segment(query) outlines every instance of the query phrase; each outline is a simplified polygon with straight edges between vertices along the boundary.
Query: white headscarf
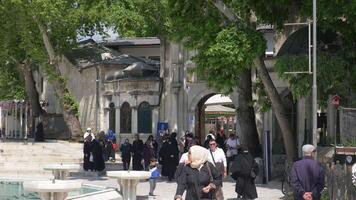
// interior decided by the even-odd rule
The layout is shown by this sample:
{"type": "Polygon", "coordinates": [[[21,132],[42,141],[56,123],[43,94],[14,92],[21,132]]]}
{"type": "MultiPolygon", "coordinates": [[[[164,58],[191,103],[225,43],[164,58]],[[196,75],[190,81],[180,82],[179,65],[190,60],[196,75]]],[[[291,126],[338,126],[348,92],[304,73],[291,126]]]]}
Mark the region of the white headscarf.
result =
{"type": "Polygon", "coordinates": [[[208,158],[208,150],[205,148],[197,145],[193,145],[195,146],[190,147],[189,151],[190,153],[191,162],[190,165],[192,168],[199,169],[199,171],[201,167],[202,167],[205,162],[207,162],[208,158]]]}

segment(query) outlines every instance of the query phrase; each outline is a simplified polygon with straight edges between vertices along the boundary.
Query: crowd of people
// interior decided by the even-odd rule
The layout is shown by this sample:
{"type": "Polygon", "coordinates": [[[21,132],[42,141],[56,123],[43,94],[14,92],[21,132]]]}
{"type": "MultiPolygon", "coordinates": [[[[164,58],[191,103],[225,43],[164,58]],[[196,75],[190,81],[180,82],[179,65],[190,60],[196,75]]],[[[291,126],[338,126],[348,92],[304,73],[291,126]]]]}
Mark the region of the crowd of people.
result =
{"type": "Polygon", "coordinates": [[[150,183],[150,190],[149,195],[153,195],[157,177],[158,164],[161,166],[159,176],[167,177],[167,181],[176,181],[178,185],[176,199],[179,199],[179,193],[185,190],[191,195],[192,199],[203,199],[206,197],[211,197],[213,191],[215,199],[223,199],[224,197],[222,190],[222,179],[230,174],[239,184],[236,189],[241,197],[243,196],[252,199],[257,198],[257,193],[254,184],[246,184],[252,182],[254,178],[246,177],[246,174],[251,175],[251,168],[257,174],[258,168],[252,156],[248,153],[247,149],[242,150],[239,138],[234,134],[230,134],[228,138],[222,133],[215,134],[213,131],[210,131],[201,146],[198,138],[194,137],[193,133],[188,132],[181,138],[177,140],[177,133],[165,134],[158,138],[154,138],[151,134],[144,143],[137,133],[132,143],[127,139],[121,144],[120,149],[124,170],[144,170],[152,172],[152,177],[149,179],[150,183]],[[191,189],[195,187],[204,187],[207,192],[199,193],[193,195],[191,189]],[[191,176],[195,176],[204,177],[204,181],[195,179],[188,180],[184,179],[191,176]],[[210,188],[205,185],[208,181],[215,183],[210,188]],[[194,183],[194,187],[190,187],[187,183],[194,183]],[[239,157],[238,151],[242,157],[239,157]],[[242,189],[245,192],[241,193],[242,189]],[[229,167],[230,165],[235,167],[229,167]]]}
{"type": "Polygon", "coordinates": [[[105,168],[105,161],[109,161],[115,162],[115,152],[118,146],[116,142],[116,137],[114,132],[110,129],[106,134],[103,130],[96,134],[92,133],[91,128],[87,128],[86,132],[84,134],[84,146],[83,150],[84,156],[83,162],[84,161],[83,167],[85,171],[103,171],[105,168]]]}
{"type": "MultiPolygon", "coordinates": [[[[160,176],[167,177],[167,181],[171,181],[175,180],[177,184],[177,188],[174,199],[181,200],[184,192],[186,192],[185,200],[198,200],[209,199],[224,200],[223,188],[223,177],[231,176],[236,182],[235,190],[238,199],[255,199],[258,197],[255,184],[255,180],[259,172],[259,168],[254,158],[244,146],[240,142],[238,137],[234,134],[230,134],[227,139],[223,133],[215,134],[212,130],[206,137],[204,142],[201,146],[198,139],[191,133],[187,133],[177,141],[177,133],[165,134],[158,138],[154,138],[151,134],[144,143],[136,133],[133,143],[131,144],[128,138],[120,145],[121,156],[124,170],[143,170],[152,172],[149,180],[150,186],[149,195],[154,195],[157,180],[160,176]]],[[[306,200],[315,200],[320,199],[320,194],[324,186],[324,172],[321,166],[314,158],[314,153],[316,149],[311,145],[305,145],[302,147],[304,158],[294,164],[292,171],[292,184],[294,191],[295,199],[306,200]]],[[[110,160],[115,162],[115,152],[117,148],[115,133],[110,130],[107,133],[101,132],[96,135],[92,133],[89,127],[84,136],[84,170],[101,171],[105,169],[105,161],[110,160]]]]}

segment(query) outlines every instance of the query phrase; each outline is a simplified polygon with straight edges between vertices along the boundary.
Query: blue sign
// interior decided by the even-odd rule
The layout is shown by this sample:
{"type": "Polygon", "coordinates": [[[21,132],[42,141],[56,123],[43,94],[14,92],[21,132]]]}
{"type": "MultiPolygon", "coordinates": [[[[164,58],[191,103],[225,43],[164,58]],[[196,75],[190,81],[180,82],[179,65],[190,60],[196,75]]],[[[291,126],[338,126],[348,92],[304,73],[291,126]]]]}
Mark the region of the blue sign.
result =
{"type": "Polygon", "coordinates": [[[169,125],[168,127],[168,123],[164,122],[158,122],[157,125],[157,136],[160,137],[158,136],[163,136],[163,134],[164,134],[168,131],[169,125]]]}

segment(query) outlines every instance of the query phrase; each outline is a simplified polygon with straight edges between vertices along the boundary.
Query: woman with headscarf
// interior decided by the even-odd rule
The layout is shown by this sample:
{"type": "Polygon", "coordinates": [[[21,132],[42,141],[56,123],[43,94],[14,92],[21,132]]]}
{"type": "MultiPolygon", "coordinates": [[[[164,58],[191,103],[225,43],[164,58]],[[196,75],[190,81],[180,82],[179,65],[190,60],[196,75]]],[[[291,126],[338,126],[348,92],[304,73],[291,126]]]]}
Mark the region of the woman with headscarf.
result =
{"type": "Polygon", "coordinates": [[[176,137],[176,133],[172,133],[171,137],[168,133],[165,137],[164,142],[161,149],[160,150],[159,154],[160,158],[160,162],[162,166],[162,175],[168,177],[168,181],[172,181],[173,178],[179,161],[179,155],[178,144],[175,138],[176,137]]]}
{"type": "Polygon", "coordinates": [[[156,156],[155,148],[154,145],[153,136],[151,137],[149,137],[145,143],[143,150],[144,169],[147,171],[149,170],[149,166],[151,159],[155,158],[156,156]]]}
{"type": "Polygon", "coordinates": [[[106,160],[110,160],[110,157],[112,162],[115,162],[115,153],[116,149],[114,147],[116,143],[116,139],[115,132],[113,130],[109,129],[108,132],[109,133],[105,135],[106,145],[106,160]]]}
{"type": "Polygon", "coordinates": [[[125,139],[125,141],[121,146],[120,148],[122,161],[123,163],[123,168],[124,170],[128,170],[130,167],[131,156],[132,146],[129,142],[129,139],[125,139]]]}
{"type": "Polygon", "coordinates": [[[142,160],[142,156],[144,145],[142,140],[140,139],[138,134],[135,135],[136,139],[133,142],[132,148],[133,158],[133,170],[142,170],[143,168],[143,166],[141,162],[142,160]]]}
{"type": "Polygon", "coordinates": [[[186,192],[186,196],[185,200],[210,200],[215,198],[215,191],[216,187],[222,185],[222,178],[216,169],[212,164],[208,162],[208,150],[203,147],[195,145],[190,148],[188,152],[188,160],[187,164],[183,167],[182,172],[179,174],[177,182],[178,184],[176,194],[174,199],[178,200],[182,200],[182,196],[185,190],[186,192]]]}
{"type": "Polygon", "coordinates": [[[83,161],[83,169],[86,171],[90,170],[94,170],[94,160],[92,152],[92,142],[93,138],[91,134],[89,133],[90,134],[86,134],[84,138],[84,143],[83,152],[84,156],[83,161]]]}
{"type": "MultiPolygon", "coordinates": [[[[97,171],[103,171],[105,168],[105,163],[103,153],[103,147],[101,143],[101,140],[97,139],[93,139],[95,140],[92,140],[92,151],[94,162],[94,170],[97,171]]],[[[98,138],[100,138],[99,136],[98,138]]]]}

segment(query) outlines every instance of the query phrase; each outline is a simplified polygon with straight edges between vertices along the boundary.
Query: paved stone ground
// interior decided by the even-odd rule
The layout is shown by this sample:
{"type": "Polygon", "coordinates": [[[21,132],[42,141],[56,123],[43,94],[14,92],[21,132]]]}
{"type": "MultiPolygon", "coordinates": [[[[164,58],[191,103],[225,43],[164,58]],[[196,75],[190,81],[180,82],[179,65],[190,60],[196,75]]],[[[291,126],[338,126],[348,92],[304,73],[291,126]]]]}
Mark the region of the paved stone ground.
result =
{"type": "MultiPolygon", "coordinates": [[[[155,194],[156,196],[152,197],[148,196],[149,188],[149,182],[140,182],[137,187],[138,200],[168,200],[173,199],[176,190],[176,186],[177,186],[175,182],[168,182],[163,179],[159,179],[157,183],[155,194]]],[[[275,200],[282,199],[283,195],[280,190],[281,186],[280,182],[275,182],[273,181],[266,185],[257,185],[257,191],[259,196],[258,200],[275,200]]],[[[72,179],[78,179],[83,181],[83,183],[115,188],[119,187],[119,186],[115,179],[107,178],[109,177],[91,178],[84,178],[84,179],[72,177],[72,179]]],[[[232,200],[236,199],[235,187],[235,183],[231,180],[228,179],[224,181],[223,191],[226,200],[232,200]]]]}

